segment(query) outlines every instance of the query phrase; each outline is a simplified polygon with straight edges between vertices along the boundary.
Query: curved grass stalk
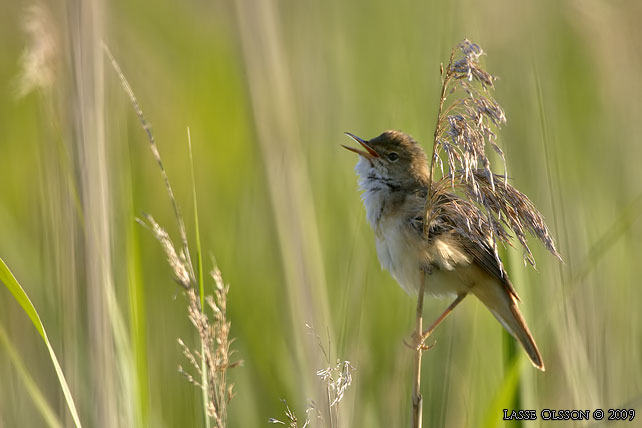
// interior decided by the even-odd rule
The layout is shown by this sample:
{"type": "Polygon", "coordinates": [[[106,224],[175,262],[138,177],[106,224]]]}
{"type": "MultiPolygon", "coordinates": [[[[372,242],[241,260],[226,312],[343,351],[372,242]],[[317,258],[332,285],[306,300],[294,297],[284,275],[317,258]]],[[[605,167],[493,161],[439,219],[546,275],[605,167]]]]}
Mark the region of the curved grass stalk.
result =
{"type": "Polygon", "coordinates": [[[72,395],[57,357],[50,342],[44,326],[39,315],[25,291],[2,259],[0,257],[0,280],[8,289],[23,309],[40,335],[47,348],[66,402],[76,427],[81,428],[81,424],[72,395]]]}

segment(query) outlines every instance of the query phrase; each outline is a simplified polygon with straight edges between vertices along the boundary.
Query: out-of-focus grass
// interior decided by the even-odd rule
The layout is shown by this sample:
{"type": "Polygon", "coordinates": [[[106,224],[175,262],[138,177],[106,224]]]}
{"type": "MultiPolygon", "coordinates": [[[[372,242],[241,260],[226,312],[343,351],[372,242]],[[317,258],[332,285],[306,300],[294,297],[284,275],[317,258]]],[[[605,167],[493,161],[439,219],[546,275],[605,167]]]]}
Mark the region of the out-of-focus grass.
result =
{"type": "MultiPolygon", "coordinates": [[[[11,272],[2,259],[0,259],[0,281],[13,296],[15,300],[22,308],[39,334],[49,353],[50,359],[53,365],[68,407],[74,421],[76,427],[80,428],[81,425],[73,398],[58,359],[43,325],[39,315],[25,291],[11,272]]],[[[50,409],[42,399],[39,392],[31,385],[32,380],[28,379],[26,383],[34,400],[43,414],[43,418],[51,424],[53,420],[50,409]]],[[[3,328],[1,332],[3,345],[5,345],[12,360],[15,360],[15,352],[8,339],[3,328]]],[[[20,364],[16,363],[21,373],[25,370],[20,364]]]]}
{"type": "Polygon", "coordinates": [[[22,359],[8,339],[6,332],[2,326],[0,326],[0,343],[6,354],[9,358],[15,368],[20,380],[24,385],[28,392],[28,394],[33,401],[35,407],[42,416],[42,418],[47,425],[52,428],[62,428],[62,424],[58,417],[43,395],[37,383],[29,373],[22,361],[22,359]]]}
{"type": "MultiPolygon", "coordinates": [[[[259,426],[282,412],[283,397],[298,415],[318,390],[314,374],[318,362],[314,340],[305,333],[304,323],[314,314],[317,332],[325,339],[329,333],[333,357],[349,359],[356,368],[353,385],[341,407],[342,426],[403,426],[408,421],[411,355],[401,341],[411,331],[414,303],[377,264],[373,238],[358,197],[353,157],[339,148],[345,130],[369,138],[388,128],[402,129],[426,143],[432,135],[439,85],[438,67],[454,43],[467,36],[485,47],[487,69],[498,76],[496,97],[507,111],[508,124],[499,135],[515,185],[531,197],[555,229],[565,264],[560,266],[542,250],[535,250],[538,273],[510,263],[524,312],[546,362],[547,373],[537,373],[524,361],[519,367],[523,408],[610,408],[630,402],[642,394],[642,317],[634,305],[642,298],[637,279],[642,275],[640,204],[633,203],[642,191],[639,166],[642,104],[640,6],[634,2],[546,1],[531,4],[499,0],[429,3],[403,2],[266,2],[260,15],[252,3],[215,1],[206,3],[134,0],[102,4],[103,36],[119,59],[152,125],[182,208],[192,207],[192,188],[184,131],[190,125],[194,146],[194,181],[197,188],[201,248],[214,254],[231,287],[228,307],[236,349],[246,366],[231,373],[238,394],[229,407],[231,426],[259,426]]],[[[12,92],[25,39],[19,28],[22,4],[8,1],[0,18],[0,113],[2,190],[0,200],[0,254],[29,288],[77,398],[81,420],[95,421],[97,380],[88,344],[103,343],[89,337],[89,292],[96,284],[85,275],[84,241],[92,236],[78,157],[72,152],[69,108],[71,72],[63,65],[53,91],[16,100],[12,92]]],[[[145,426],[200,425],[200,394],[176,373],[182,357],[174,339],[191,331],[164,261],[151,235],[132,228],[132,216],[152,212],[161,224],[172,224],[172,211],[143,134],[113,75],[105,69],[105,171],[110,193],[111,263],[115,302],[124,316],[130,351],[116,347],[115,365],[130,358],[136,377],[128,386],[115,376],[115,388],[132,388],[134,423],[145,426]]],[[[427,426],[492,426],[496,399],[506,388],[501,329],[483,307],[473,300],[465,302],[435,335],[438,344],[424,357],[424,419],[427,426]]],[[[22,361],[61,420],[67,417],[56,381],[36,335],[23,334],[25,318],[7,292],[0,292],[1,322],[22,361]]],[[[38,426],[43,422],[8,359],[0,354],[0,425],[38,426]]],[[[426,301],[426,316],[442,310],[447,301],[426,301]]],[[[189,234],[196,235],[196,220],[192,211],[184,213],[189,234]]],[[[53,7],[58,26],[65,27],[65,11],[53,7]]]]}
{"type": "Polygon", "coordinates": [[[130,228],[127,235],[126,252],[128,280],[131,348],[135,371],[132,381],[132,393],[135,404],[132,406],[135,412],[134,419],[136,426],[143,427],[150,426],[149,419],[149,383],[147,338],[147,322],[145,296],[145,287],[142,275],[142,265],[140,249],[140,241],[138,225],[133,219],[138,215],[130,210],[131,220],[129,224],[130,228]]]}
{"type": "MultiPolygon", "coordinates": [[[[190,171],[193,205],[194,219],[196,256],[197,268],[196,277],[198,285],[200,307],[205,309],[205,289],[203,271],[203,263],[202,250],[200,236],[200,229],[198,215],[198,207],[196,189],[196,184],[194,180],[193,155],[192,150],[191,135],[188,127],[187,129],[188,149],[189,149],[190,171]]],[[[200,383],[203,389],[203,417],[206,427],[209,428],[211,424],[208,415],[207,406],[209,401],[208,396],[210,392],[207,387],[208,385],[206,374],[207,370],[204,358],[201,365],[201,378],[200,383]]],[[[205,350],[202,342],[201,345],[201,355],[204,355],[205,350]]]]}

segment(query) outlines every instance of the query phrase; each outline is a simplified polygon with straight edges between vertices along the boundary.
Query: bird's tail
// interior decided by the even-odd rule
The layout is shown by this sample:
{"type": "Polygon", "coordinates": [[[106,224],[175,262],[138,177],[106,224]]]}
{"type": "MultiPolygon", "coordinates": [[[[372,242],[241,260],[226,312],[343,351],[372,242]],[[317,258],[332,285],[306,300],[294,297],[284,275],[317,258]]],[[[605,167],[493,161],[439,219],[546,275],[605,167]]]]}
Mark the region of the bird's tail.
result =
{"type": "Polygon", "coordinates": [[[475,295],[479,298],[495,317],[506,329],[522,346],[526,352],[534,366],[542,371],[545,371],[543,360],[536,344],[528,328],[524,319],[517,306],[517,299],[498,281],[493,280],[474,286],[471,291],[475,295]]]}

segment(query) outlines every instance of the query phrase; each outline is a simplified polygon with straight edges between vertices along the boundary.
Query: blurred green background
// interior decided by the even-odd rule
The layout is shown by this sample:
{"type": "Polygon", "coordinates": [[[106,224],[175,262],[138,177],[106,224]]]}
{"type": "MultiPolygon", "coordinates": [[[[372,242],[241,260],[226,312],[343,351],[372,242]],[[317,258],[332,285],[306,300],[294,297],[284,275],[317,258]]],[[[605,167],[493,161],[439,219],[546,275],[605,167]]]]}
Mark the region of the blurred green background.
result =
{"type": "MultiPolygon", "coordinates": [[[[581,0],[517,2],[508,0],[427,2],[271,0],[99,1],[32,2],[5,0],[0,9],[0,252],[39,310],[74,395],[84,426],[203,426],[199,391],[176,372],[179,364],[187,365],[175,340],[197,343],[186,315],[185,301],[153,236],[133,221],[144,212],[152,214],[178,240],[172,208],[142,128],[99,44],[104,39],[118,60],[152,126],[193,243],[195,229],[186,128],[190,126],[201,238],[208,270],[210,252],[230,285],[229,310],[236,358],[245,362],[230,373],[237,394],[229,408],[230,427],[266,426],[269,417],[283,418],[283,397],[302,420],[308,401],[323,402],[323,389],[314,372],[329,365],[306,324],[314,328],[334,364],[339,357],[355,365],[354,381],[339,408],[340,427],[393,427],[409,425],[412,353],[401,342],[412,331],[415,303],[380,269],[354,175],[355,157],[341,148],[346,130],[368,139],[387,129],[402,129],[429,146],[438,105],[439,67],[455,44],[466,37],[484,47],[486,69],[500,78],[495,95],[507,112],[508,123],[499,135],[514,185],[528,195],[545,216],[566,262],[562,265],[535,243],[538,271],[523,267],[519,251],[507,251],[508,269],[524,302],[521,307],[542,352],[548,371],[540,374],[521,355],[512,378],[501,327],[479,303],[469,298],[435,334],[436,346],[425,354],[423,370],[424,427],[502,427],[502,408],[551,409],[642,408],[642,289],[638,283],[642,273],[642,147],[642,34],[640,1],[581,0]]],[[[4,288],[0,290],[0,325],[9,338],[0,347],[0,427],[46,426],[36,396],[24,381],[29,376],[66,427],[71,421],[46,350],[22,309],[4,288]]],[[[435,317],[449,302],[427,299],[425,317],[435,317]]],[[[540,420],[526,426],[548,425],[540,420]]]]}

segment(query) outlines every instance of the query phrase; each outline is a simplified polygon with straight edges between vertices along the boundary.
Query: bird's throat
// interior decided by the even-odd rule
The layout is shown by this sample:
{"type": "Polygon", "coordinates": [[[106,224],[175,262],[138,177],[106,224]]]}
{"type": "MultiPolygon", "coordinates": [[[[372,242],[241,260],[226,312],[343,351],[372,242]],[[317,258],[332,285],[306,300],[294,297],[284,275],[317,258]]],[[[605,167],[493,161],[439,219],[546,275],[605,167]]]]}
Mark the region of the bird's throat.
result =
{"type": "Polygon", "coordinates": [[[396,211],[396,209],[405,198],[401,184],[381,176],[371,169],[365,174],[360,176],[359,185],[362,191],[362,198],[366,212],[366,216],[368,221],[375,232],[379,230],[382,218],[387,216],[396,211]]]}

